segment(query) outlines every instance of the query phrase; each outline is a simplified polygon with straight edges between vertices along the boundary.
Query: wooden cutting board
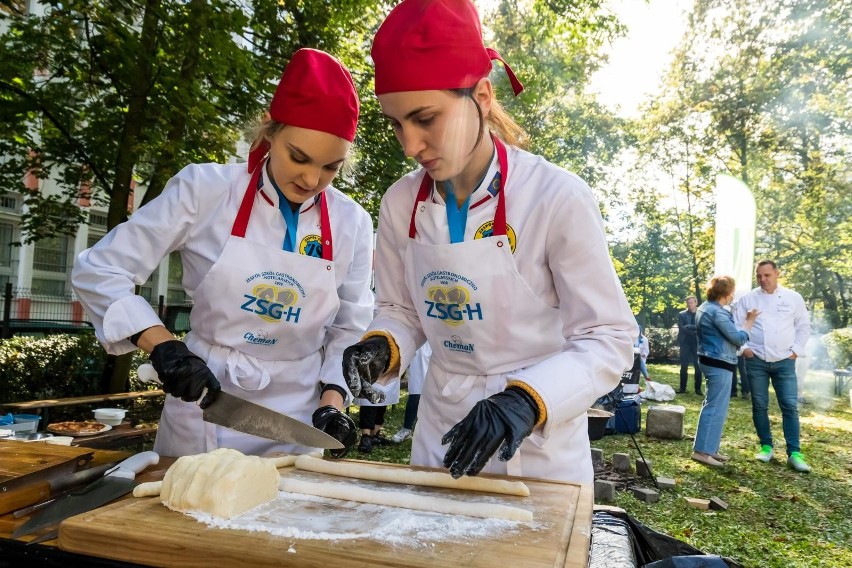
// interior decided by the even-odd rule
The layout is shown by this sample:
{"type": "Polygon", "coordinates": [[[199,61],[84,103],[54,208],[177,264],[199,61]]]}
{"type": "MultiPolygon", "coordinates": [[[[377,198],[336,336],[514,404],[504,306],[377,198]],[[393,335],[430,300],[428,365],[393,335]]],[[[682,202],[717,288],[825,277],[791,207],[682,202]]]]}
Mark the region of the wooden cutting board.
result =
{"type": "Polygon", "coordinates": [[[288,494],[280,493],[278,500],[261,508],[274,505],[270,513],[253,513],[259,517],[272,517],[285,533],[282,537],[268,532],[216,527],[199,522],[187,515],[169,510],[156,498],[126,499],[65,521],[60,525],[59,545],[62,550],[155,566],[208,567],[213,558],[216,565],[283,566],[326,568],[330,566],[363,567],[369,566],[431,568],[443,567],[490,568],[508,563],[526,568],[549,567],[583,568],[587,566],[593,502],[593,493],[590,486],[532,480],[525,480],[531,491],[530,497],[503,496],[455,490],[384,484],[304,472],[291,468],[280,470],[281,474],[308,480],[351,484],[376,489],[418,493],[471,502],[482,501],[526,508],[534,513],[533,524],[513,523],[500,525],[499,529],[445,537],[415,531],[416,540],[399,542],[386,539],[381,527],[370,527],[383,518],[383,514],[411,516],[414,526],[418,526],[416,515],[425,523],[453,526],[459,522],[475,523],[472,517],[456,517],[322,499],[288,500],[288,494]],[[353,538],[337,538],[359,524],[366,536],[353,538]],[[319,523],[326,531],[304,536],[319,523]]]}
{"type": "Polygon", "coordinates": [[[44,480],[43,474],[57,469],[61,473],[76,471],[86,466],[93,456],[93,451],[90,449],[33,442],[12,441],[0,440],[0,488],[9,488],[27,483],[37,476],[44,480]]]}

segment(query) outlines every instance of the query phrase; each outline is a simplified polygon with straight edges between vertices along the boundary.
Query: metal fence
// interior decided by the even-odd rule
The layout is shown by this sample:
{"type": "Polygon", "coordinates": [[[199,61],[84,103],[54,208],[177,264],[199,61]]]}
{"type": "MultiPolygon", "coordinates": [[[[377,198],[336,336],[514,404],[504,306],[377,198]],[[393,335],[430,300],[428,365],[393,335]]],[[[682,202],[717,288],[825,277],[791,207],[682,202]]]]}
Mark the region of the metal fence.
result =
{"type": "MultiPolygon", "coordinates": [[[[8,338],[20,331],[51,333],[74,333],[92,328],[90,320],[79,301],[75,300],[71,294],[53,295],[35,292],[26,288],[13,288],[11,283],[7,282],[0,298],[0,313],[3,317],[0,321],[0,337],[8,338]]],[[[164,296],[160,295],[156,306],[152,306],[169,331],[176,333],[189,331],[189,313],[193,304],[185,303],[166,305],[164,296]]]]}

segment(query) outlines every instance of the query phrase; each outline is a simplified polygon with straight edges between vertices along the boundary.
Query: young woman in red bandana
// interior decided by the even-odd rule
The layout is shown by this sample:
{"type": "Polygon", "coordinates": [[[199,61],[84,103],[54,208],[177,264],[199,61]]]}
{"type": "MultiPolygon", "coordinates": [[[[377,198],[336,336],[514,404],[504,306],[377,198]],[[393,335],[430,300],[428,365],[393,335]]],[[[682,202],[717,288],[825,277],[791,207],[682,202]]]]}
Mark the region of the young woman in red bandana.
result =
{"type": "Polygon", "coordinates": [[[358,123],[359,101],[350,74],[340,62],[322,51],[303,49],[294,54],[284,72],[271,103],[268,116],[246,164],[190,164],[169,181],[163,193],[77,258],[72,278],[75,291],[91,317],[98,337],[109,353],[119,355],[140,348],[147,351],[167,394],[154,450],[164,455],[177,456],[201,453],[222,447],[259,455],[274,452],[303,453],[313,449],[252,437],[202,421],[202,409],[214,401],[220,389],[318,426],[344,443],[348,451],[357,438],[354,422],[340,410],[351,398],[341,373],[342,350],[362,335],[374,312],[371,289],[372,221],[364,209],[330,185],[348,156],[358,123]],[[184,286],[194,303],[190,316],[192,331],[180,342],[167,331],[147,301],[133,292],[172,250],[181,252],[184,286]]]}
{"type": "Polygon", "coordinates": [[[517,96],[523,87],[497,52],[483,45],[478,14],[470,0],[404,0],[390,13],[374,38],[375,90],[383,111],[405,153],[422,167],[399,180],[386,193],[380,210],[376,265],[377,314],[363,340],[344,352],[344,374],[354,395],[371,396],[379,385],[395,382],[425,339],[434,350],[422,394],[411,460],[413,464],[447,468],[454,477],[485,472],[589,483],[593,478],[585,410],[599,397],[612,390],[631,361],[636,325],[609,257],[600,213],[594,194],[579,177],[519,148],[522,132],[496,101],[489,76],[494,58],[502,62],[517,96]]]}

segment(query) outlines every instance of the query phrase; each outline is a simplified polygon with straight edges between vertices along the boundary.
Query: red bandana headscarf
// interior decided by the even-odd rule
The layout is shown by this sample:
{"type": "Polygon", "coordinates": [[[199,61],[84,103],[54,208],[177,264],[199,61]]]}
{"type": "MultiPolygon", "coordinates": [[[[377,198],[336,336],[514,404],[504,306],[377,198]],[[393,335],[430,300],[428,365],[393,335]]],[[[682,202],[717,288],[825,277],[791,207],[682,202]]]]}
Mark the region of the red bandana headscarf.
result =
{"type": "Polygon", "coordinates": [[[375,36],[371,52],[375,65],[375,91],[376,95],[405,91],[442,90],[472,87],[481,79],[489,74],[492,68],[491,60],[497,59],[503,63],[516,96],[524,89],[511,69],[496,50],[484,47],[479,17],[476,8],[470,0],[403,0],[388,15],[375,36]]]}
{"type": "MultiPolygon", "coordinates": [[[[269,111],[272,119],[282,124],[326,132],[350,141],[354,140],[359,113],[359,99],[350,73],[337,59],[322,51],[305,48],[294,53],[282,76],[272,100],[269,111]]],[[[264,142],[250,152],[248,160],[248,169],[251,173],[269,151],[269,142],[264,142]]]]}

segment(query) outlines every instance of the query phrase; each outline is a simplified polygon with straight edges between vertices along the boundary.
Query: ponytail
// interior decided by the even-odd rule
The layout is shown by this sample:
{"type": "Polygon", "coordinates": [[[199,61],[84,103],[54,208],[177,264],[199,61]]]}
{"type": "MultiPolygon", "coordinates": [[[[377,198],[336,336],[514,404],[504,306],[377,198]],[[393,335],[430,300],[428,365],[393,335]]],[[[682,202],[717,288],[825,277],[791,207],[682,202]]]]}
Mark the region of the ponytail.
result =
{"type": "Polygon", "coordinates": [[[492,132],[498,137],[506,143],[515,147],[524,148],[527,146],[529,139],[528,135],[524,130],[506,111],[496,98],[492,100],[490,113],[486,120],[492,132]]]}

